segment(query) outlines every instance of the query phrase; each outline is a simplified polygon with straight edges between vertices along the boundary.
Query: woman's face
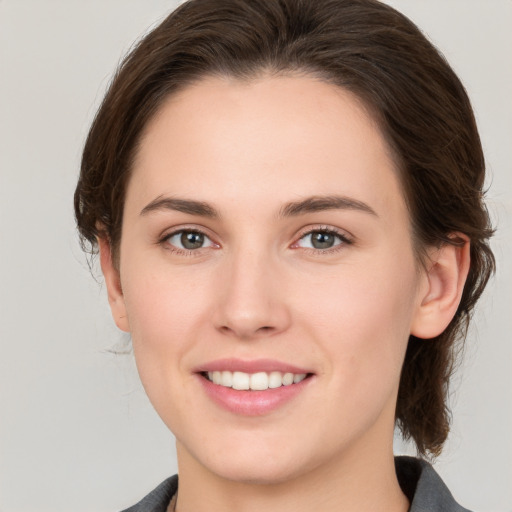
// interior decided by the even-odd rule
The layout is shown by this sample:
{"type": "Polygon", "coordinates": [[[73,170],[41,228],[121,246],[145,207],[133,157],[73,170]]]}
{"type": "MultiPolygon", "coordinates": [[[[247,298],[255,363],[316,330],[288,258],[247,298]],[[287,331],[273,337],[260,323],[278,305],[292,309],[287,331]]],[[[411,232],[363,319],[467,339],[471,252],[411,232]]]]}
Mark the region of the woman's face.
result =
{"type": "Polygon", "coordinates": [[[391,449],[397,391],[404,353],[426,285],[413,254],[410,223],[394,164],[379,129],[359,102],[348,92],[310,77],[265,77],[248,82],[208,77],[170,98],[145,130],[126,194],[120,254],[120,293],[111,300],[118,325],[132,334],[135,355],[142,382],[153,405],[177,438],[179,464],[238,481],[265,482],[283,481],[357,457],[391,449]]]}

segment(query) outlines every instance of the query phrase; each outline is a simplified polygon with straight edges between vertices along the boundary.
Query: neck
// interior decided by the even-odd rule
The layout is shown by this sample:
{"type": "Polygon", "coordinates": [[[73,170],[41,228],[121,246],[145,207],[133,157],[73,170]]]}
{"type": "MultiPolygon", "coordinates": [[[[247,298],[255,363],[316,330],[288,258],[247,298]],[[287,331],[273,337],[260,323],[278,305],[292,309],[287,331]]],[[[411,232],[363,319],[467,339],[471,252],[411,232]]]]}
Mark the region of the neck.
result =
{"type": "Polygon", "coordinates": [[[343,460],[333,460],[328,463],[281,482],[266,484],[228,480],[210,472],[189,454],[178,443],[179,477],[179,489],[176,512],[219,512],[229,510],[237,510],[241,512],[278,512],[303,512],[320,509],[324,512],[408,512],[409,502],[401,490],[396,476],[392,446],[376,450],[372,443],[363,443],[363,448],[344,455],[343,460]]]}

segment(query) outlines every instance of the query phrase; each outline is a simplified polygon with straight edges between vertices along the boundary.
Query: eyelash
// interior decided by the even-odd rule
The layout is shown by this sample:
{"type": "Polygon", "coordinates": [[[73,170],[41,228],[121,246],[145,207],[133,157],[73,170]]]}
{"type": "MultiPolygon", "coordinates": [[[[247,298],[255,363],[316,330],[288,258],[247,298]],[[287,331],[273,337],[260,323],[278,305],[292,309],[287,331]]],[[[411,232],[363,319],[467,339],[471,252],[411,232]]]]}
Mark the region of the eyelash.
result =
{"type": "MultiPolygon", "coordinates": [[[[333,235],[341,241],[329,249],[319,249],[303,247],[302,249],[307,253],[312,255],[321,257],[323,255],[335,253],[342,250],[345,247],[354,243],[352,239],[344,233],[334,228],[325,226],[319,226],[307,230],[301,233],[297,239],[297,241],[292,244],[292,248],[302,248],[297,245],[299,241],[314,233],[321,233],[333,235]]],[[[182,256],[199,256],[203,247],[196,249],[181,249],[170,244],[169,241],[173,236],[183,233],[195,233],[200,234],[211,241],[212,245],[217,246],[211,239],[204,231],[195,227],[191,228],[184,227],[166,234],[157,242],[165,247],[165,249],[170,251],[175,254],[182,256]]]]}
{"type": "Polygon", "coordinates": [[[157,242],[171,252],[180,256],[195,257],[200,256],[203,248],[199,248],[194,250],[184,249],[170,245],[169,240],[174,236],[183,233],[189,233],[200,234],[212,242],[213,245],[218,245],[213,242],[206,232],[196,227],[192,228],[184,227],[166,234],[157,242]]]}
{"type": "Polygon", "coordinates": [[[348,246],[354,243],[353,239],[344,232],[332,227],[326,226],[320,226],[311,228],[301,233],[296,241],[292,246],[297,246],[300,240],[314,233],[321,233],[331,235],[333,235],[341,241],[332,247],[327,249],[301,248],[308,254],[320,257],[330,254],[336,253],[343,250],[348,246]]]}

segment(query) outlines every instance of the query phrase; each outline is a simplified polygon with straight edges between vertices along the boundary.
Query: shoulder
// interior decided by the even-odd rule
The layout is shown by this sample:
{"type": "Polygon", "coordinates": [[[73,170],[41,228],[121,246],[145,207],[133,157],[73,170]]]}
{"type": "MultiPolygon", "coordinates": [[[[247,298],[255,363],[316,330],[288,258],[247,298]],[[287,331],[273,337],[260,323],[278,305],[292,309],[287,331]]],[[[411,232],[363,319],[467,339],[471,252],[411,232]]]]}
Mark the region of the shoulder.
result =
{"type": "Polygon", "coordinates": [[[423,460],[411,457],[395,457],[395,464],[398,479],[404,493],[409,499],[411,503],[410,512],[470,512],[469,510],[459,505],[454,498],[440,477],[429,463],[423,460]]]}
{"type": "Polygon", "coordinates": [[[136,504],[121,512],[166,512],[169,503],[173,496],[177,492],[178,484],[178,476],[174,475],[163,482],[140,501],[136,504]]]}

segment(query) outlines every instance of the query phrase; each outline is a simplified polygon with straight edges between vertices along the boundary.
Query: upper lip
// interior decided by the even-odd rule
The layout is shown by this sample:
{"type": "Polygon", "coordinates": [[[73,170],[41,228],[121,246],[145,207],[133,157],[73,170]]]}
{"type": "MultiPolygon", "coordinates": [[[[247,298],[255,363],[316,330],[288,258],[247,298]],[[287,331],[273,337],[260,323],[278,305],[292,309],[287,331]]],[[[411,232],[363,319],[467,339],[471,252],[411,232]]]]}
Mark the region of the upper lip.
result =
{"type": "Polygon", "coordinates": [[[308,369],[302,368],[282,361],[270,359],[264,359],[246,360],[231,358],[214,360],[201,365],[194,369],[194,372],[198,373],[218,371],[229,371],[233,372],[238,371],[251,374],[261,372],[271,372],[276,371],[284,373],[304,374],[311,373],[308,369]]]}

